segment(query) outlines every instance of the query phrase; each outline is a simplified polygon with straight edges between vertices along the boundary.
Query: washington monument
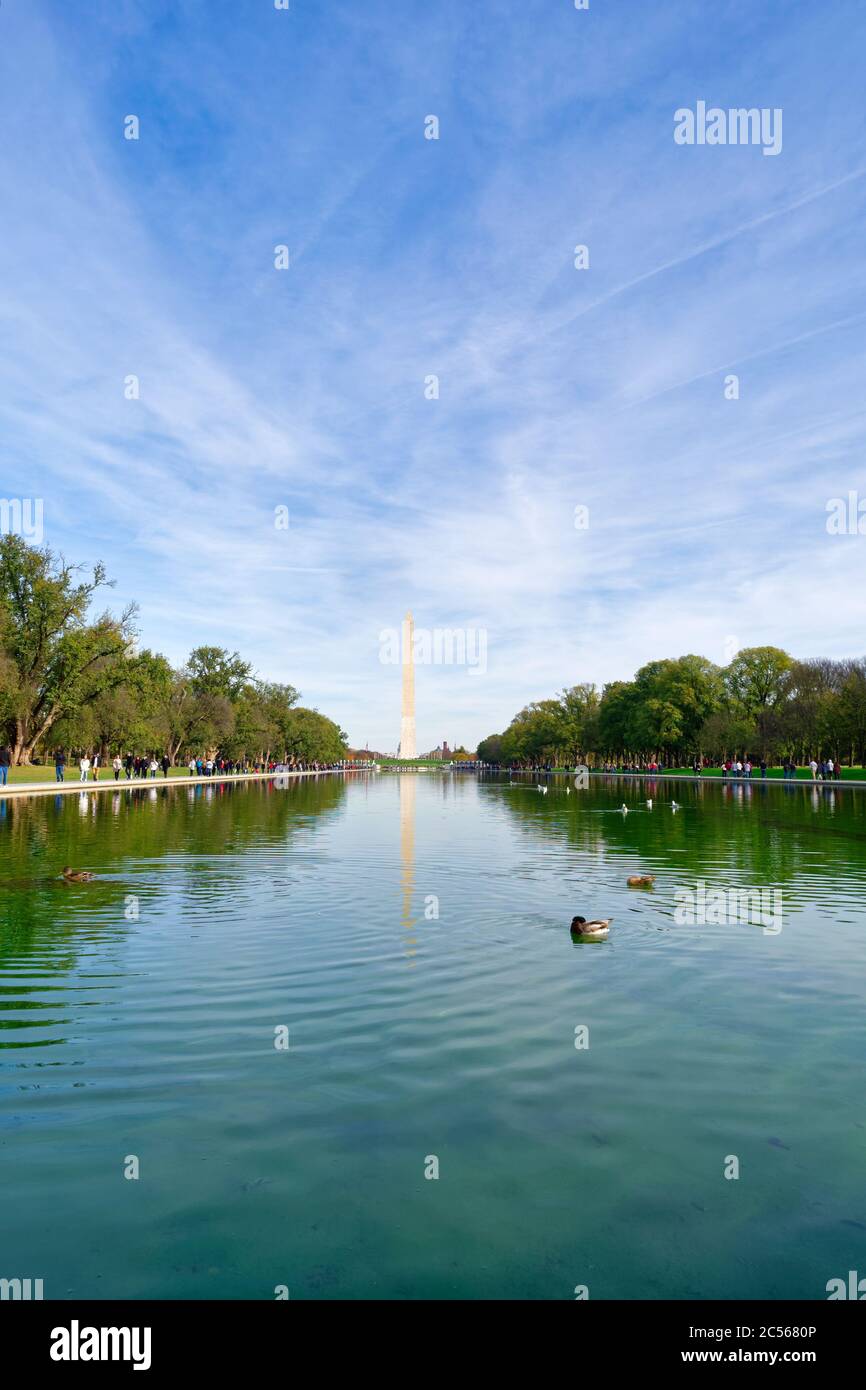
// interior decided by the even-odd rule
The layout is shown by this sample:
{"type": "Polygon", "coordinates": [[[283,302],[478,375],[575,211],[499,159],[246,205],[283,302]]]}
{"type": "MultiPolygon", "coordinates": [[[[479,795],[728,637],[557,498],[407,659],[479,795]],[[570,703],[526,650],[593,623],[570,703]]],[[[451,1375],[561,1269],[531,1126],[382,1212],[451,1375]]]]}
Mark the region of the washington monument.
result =
{"type": "Polygon", "coordinates": [[[400,746],[399,755],[402,759],[413,759],[417,758],[416,745],[415,697],[414,666],[414,622],[411,612],[407,612],[402,625],[401,659],[402,663],[402,709],[400,746]]]}

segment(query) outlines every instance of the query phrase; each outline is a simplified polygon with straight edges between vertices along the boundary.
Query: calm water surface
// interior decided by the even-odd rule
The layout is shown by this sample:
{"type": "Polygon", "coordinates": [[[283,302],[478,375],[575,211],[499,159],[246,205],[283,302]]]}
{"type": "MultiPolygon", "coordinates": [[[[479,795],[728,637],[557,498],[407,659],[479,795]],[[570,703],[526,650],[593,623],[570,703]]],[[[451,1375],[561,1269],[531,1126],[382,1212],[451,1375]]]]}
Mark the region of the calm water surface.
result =
{"type": "Polygon", "coordinates": [[[826,1281],[866,1263],[866,1110],[863,1085],[866,940],[866,795],[807,787],[656,784],[651,812],[646,783],[602,782],[567,796],[561,778],[544,797],[527,781],[433,773],[182,788],[0,801],[0,1277],[43,1277],[46,1298],[271,1298],[280,1284],[295,1298],[569,1298],[584,1283],[593,1298],[824,1298],[826,1281]],[[778,888],[784,912],[778,935],[751,924],[678,925],[675,892],[701,880],[710,888],[778,888]],[[607,943],[573,944],[567,928],[573,914],[615,918],[607,943]],[[55,877],[66,862],[96,869],[98,882],[68,886],[55,877]],[[658,875],[653,892],[627,890],[625,877],[639,870],[658,875]],[[589,1050],[575,1049],[577,1026],[589,1025],[589,1050]],[[727,1156],[739,1158],[740,1179],[725,1180],[727,1156]],[[424,1179],[427,1157],[439,1159],[439,1181],[424,1179]],[[139,1159],[139,1180],[123,1177],[128,1155],[139,1159]],[[273,1046],[278,1027],[289,1029],[288,1051],[273,1046]]]}

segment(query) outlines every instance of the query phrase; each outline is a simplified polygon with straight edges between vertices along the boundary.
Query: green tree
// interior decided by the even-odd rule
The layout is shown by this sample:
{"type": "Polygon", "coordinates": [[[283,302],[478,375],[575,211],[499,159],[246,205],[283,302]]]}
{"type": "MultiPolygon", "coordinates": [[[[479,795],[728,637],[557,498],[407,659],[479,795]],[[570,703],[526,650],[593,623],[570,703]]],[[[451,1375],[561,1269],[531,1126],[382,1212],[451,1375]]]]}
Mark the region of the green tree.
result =
{"type": "Polygon", "coordinates": [[[556,698],[532,703],[517,714],[503,736],[503,755],[507,761],[535,761],[555,758],[559,750],[565,746],[562,705],[556,698]]]}
{"type": "Polygon", "coordinates": [[[110,586],[104,567],[97,563],[88,579],[77,579],[80,570],[46,549],[30,548],[18,535],[0,537],[0,679],[4,683],[0,706],[12,736],[13,760],[25,764],[59,721],[86,708],[100,695],[117,687],[124,679],[127,658],[133,634],[134,605],[129,605],[118,619],[106,612],[92,620],[89,615],[92,600],[100,589],[110,586]]]}
{"type": "Polygon", "coordinates": [[[634,684],[634,700],[628,733],[630,746],[645,752],[687,755],[700,751],[700,733],[706,721],[720,706],[723,694],[720,669],[705,658],[697,655],[688,655],[673,659],[665,659],[649,663],[636,673],[634,684]]]}
{"type": "Polygon", "coordinates": [[[599,729],[598,725],[600,704],[599,694],[594,684],[582,683],[563,690],[558,697],[561,710],[560,717],[560,740],[564,755],[569,762],[577,762],[580,756],[594,749],[597,742],[599,729]]]}
{"type": "Polygon", "coordinates": [[[489,763],[497,763],[503,761],[503,735],[495,734],[489,736],[480,742],[477,751],[478,760],[489,763]]]}
{"type": "Polygon", "coordinates": [[[793,664],[793,659],[781,649],[771,646],[741,649],[724,670],[723,677],[725,687],[731,700],[752,717],[758,717],[763,711],[775,707],[788,693],[787,675],[793,664]]]}
{"type": "Polygon", "coordinates": [[[287,712],[284,724],[285,754],[299,761],[338,762],[347,756],[347,738],[343,731],[332,721],[317,711],[302,707],[294,707],[287,712]]]}
{"type": "Polygon", "coordinates": [[[233,702],[241,696],[251,678],[252,666],[241,658],[237,652],[230,653],[224,648],[212,646],[201,646],[191,652],[187,665],[187,671],[193,693],[198,696],[219,696],[233,702]]]}

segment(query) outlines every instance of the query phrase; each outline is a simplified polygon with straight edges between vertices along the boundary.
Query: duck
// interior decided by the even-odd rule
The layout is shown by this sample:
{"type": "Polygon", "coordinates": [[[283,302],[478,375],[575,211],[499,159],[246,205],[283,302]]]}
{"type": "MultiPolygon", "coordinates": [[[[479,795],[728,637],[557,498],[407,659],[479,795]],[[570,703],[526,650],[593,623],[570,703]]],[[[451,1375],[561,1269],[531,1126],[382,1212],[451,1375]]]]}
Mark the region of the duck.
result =
{"type": "Polygon", "coordinates": [[[672,811],[676,812],[679,808],[678,803],[675,802],[677,801],[672,801],[671,805],[672,811]]]}
{"type": "Polygon", "coordinates": [[[588,940],[604,939],[608,935],[611,919],[596,919],[588,921],[580,916],[575,916],[572,921],[570,930],[573,938],[588,940]]]}
{"type": "Polygon", "coordinates": [[[629,814],[628,813],[628,809],[627,805],[623,803],[621,807],[621,811],[623,815],[629,814]]]}
{"type": "Polygon", "coordinates": [[[62,870],[62,877],[67,881],[79,882],[92,880],[95,876],[91,871],[74,869],[69,866],[65,866],[62,870]]]}
{"type": "Polygon", "coordinates": [[[653,800],[650,798],[651,799],[647,799],[646,804],[648,809],[652,809],[653,804],[653,800]]]}
{"type": "Polygon", "coordinates": [[[644,874],[634,875],[628,877],[627,882],[628,886],[637,887],[651,887],[655,880],[655,875],[644,874]]]}

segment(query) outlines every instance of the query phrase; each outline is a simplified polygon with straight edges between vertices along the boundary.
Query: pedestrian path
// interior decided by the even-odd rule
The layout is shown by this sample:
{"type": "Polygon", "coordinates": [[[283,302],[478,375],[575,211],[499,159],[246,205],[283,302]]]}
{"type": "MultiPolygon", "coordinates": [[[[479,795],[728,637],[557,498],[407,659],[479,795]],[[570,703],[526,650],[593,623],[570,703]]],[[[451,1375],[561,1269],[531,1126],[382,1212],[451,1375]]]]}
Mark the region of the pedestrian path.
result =
{"type": "Polygon", "coordinates": [[[337,775],[370,769],[334,769],[291,771],[192,776],[179,776],[126,779],[125,775],[118,780],[111,777],[103,778],[98,781],[77,779],[60,782],[54,781],[8,784],[0,789],[0,799],[34,795],[68,795],[74,793],[83,793],[125,790],[138,791],[163,787],[188,786],[198,784],[214,784],[227,785],[253,781],[337,775]]]}

